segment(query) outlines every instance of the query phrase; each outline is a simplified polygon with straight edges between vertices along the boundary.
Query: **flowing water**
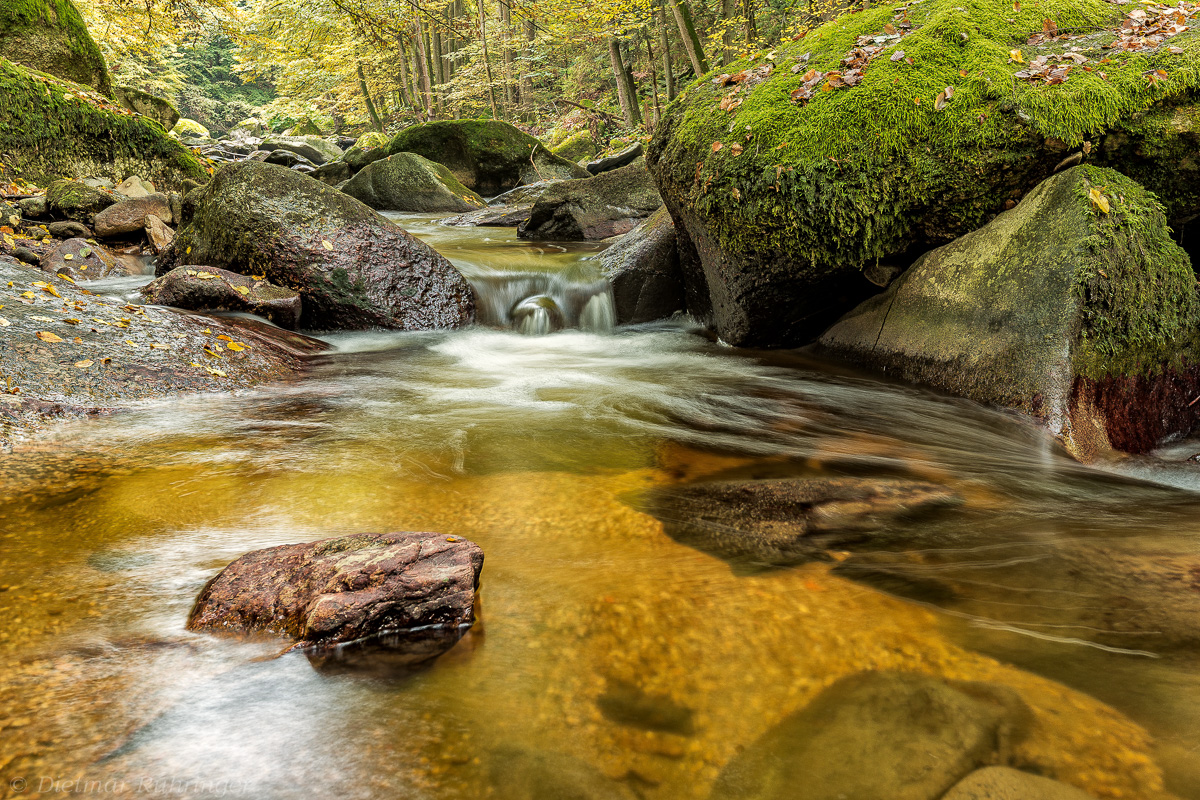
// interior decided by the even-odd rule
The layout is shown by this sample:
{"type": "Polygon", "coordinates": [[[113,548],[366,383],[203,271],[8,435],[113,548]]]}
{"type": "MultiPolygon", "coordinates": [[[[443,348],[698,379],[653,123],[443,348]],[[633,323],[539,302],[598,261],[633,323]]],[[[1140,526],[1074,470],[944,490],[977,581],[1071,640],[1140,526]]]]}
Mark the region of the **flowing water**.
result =
{"type": "Polygon", "coordinates": [[[74,793],[254,798],[705,798],[724,764],[839,677],[871,668],[909,671],[1011,687],[1032,708],[1034,724],[1015,761],[1110,798],[1200,797],[1200,680],[1192,621],[1120,584],[1127,567],[1176,569],[1193,557],[1200,528],[1200,476],[1189,444],[1099,469],[1074,465],[1037,428],[1015,416],[863,376],[798,355],[738,352],[713,343],[685,321],[611,330],[611,306],[587,246],[557,247],[517,242],[510,230],[446,228],[426,216],[397,219],[451,258],[478,288],[484,325],[456,332],[339,334],[303,378],[254,393],[145,404],[109,418],[69,423],[3,460],[0,535],[0,796],[74,793]],[[217,570],[249,549],[371,530],[431,530],[470,537],[486,551],[477,624],[454,648],[423,670],[396,671],[370,661],[310,659],[275,642],[191,634],[183,626],[196,593],[217,570]],[[645,509],[646,493],[730,469],[814,476],[907,477],[949,486],[963,502],[932,519],[887,525],[840,559],[775,569],[726,561],[673,540],[645,509]]]}

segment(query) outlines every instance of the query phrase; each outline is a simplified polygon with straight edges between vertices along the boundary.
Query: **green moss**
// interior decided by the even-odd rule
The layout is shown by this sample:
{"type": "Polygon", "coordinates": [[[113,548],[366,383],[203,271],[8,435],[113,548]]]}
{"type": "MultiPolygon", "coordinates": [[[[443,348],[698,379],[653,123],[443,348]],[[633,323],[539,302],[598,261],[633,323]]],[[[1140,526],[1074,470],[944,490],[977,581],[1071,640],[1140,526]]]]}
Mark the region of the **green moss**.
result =
{"type": "Polygon", "coordinates": [[[554,154],[571,161],[577,162],[583,159],[594,157],[598,151],[597,146],[588,131],[584,130],[570,135],[559,144],[550,149],[554,154]]]}
{"type": "Polygon", "coordinates": [[[106,175],[117,180],[136,174],[165,187],[173,187],[185,179],[207,181],[207,171],[192,153],[167,136],[157,124],[109,104],[83,87],[22,68],[0,58],[0,161],[17,171],[21,179],[43,184],[64,176],[106,175]]]}
{"type": "Polygon", "coordinates": [[[0,5],[0,56],[41,71],[92,87],[106,96],[112,96],[112,85],[104,58],[88,31],[82,17],[70,0],[5,0],[0,5]]]}
{"type": "Polygon", "coordinates": [[[1188,255],[1172,241],[1161,203],[1144,188],[1114,170],[1088,167],[1078,190],[1082,203],[1090,208],[1092,233],[1082,243],[1092,257],[1077,275],[1076,293],[1081,301],[1082,330],[1072,357],[1077,372],[1097,380],[1108,375],[1138,375],[1186,360],[1195,361],[1200,354],[1200,303],[1195,277],[1188,255]],[[1100,191],[1110,204],[1109,213],[1102,212],[1087,196],[1092,187],[1100,191]]]}

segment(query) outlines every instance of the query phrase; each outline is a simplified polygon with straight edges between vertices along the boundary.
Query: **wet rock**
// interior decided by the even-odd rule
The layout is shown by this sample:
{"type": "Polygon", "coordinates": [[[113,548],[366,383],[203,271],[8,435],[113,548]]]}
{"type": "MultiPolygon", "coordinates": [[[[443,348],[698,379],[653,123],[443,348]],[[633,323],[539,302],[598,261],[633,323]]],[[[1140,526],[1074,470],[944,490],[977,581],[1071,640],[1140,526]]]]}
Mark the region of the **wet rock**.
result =
{"type": "Polygon", "coordinates": [[[280,149],[271,152],[262,160],[266,163],[275,164],[289,168],[302,167],[306,167],[314,171],[317,167],[317,163],[310,160],[306,157],[285,149],[280,149]]]}
{"type": "Polygon", "coordinates": [[[593,766],[566,754],[553,752],[538,752],[512,747],[503,747],[488,754],[491,786],[504,787],[506,800],[632,800],[637,796],[626,786],[611,780],[593,766]]]}
{"type": "Polygon", "coordinates": [[[851,311],[819,339],[823,350],[855,363],[985,403],[1019,409],[1043,421],[1075,457],[1088,461],[1111,451],[1145,452],[1169,435],[1188,432],[1200,421],[1200,407],[1187,404],[1200,393],[1200,358],[1192,339],[1200,324],[1200,296],[1187,254],[1172,241],[1160,203],[1143,188],[1115,171],[1087,166],[1073,168],[1044,181],[1015,207],[986,226],[924,256],[884,292],[851,311]],[[1103,199],[1111,212],[1098,211],[1090,192],[1103,199]]]}
{"type": "Polygon", "coordinates": [[[1095,800],[1092,796],[1072,786],[1053,780],[1006,767],[986,767],[972,773],[958,783],[943,796],[942,800],[1095,800]]]}
{"type": "Polygon", "coordinates": [[[674,225],[665,208],[660,208],[599,256],[604,273],[612,285],[617,324],[634,324],[666,318],[686,309],[683,278],[679,261],[674,225]]]}
{"type": "Polygon", "coordinates": [[[532,206],[491,206],[471,212],[440,220],[440,224],[451,226],[472,227],[517,227],[528,219],[532,206]]]}
{"type": "Polygon", "coordinates": [[[837,681],[805,708],[791,715],[727,764],[715,784],[709,800],[840,800],[844,799],[937,800],[958,781],[975,769],[1006,760],[1010,746],[1023,737],[1031,716],[1017,695],[1002,687],[943,680],[913,673],[863,672],[837,681]]]}
{"type": "Polygon", "coordinates": [[[476,544],[460,538],[432,533],[368,533],[253,551],[237,559],[211,580],[201,593],[186,625],[191,630],[268,633],[292,638],[304,646],[327,646],[392,632],[430,626],[453,628],[472,625],[474,599],[484,555],[476,544]]]}
{"type": "Polygon", "coordinates": [[[94,224],[97,236],[107,238],[135,232],[146,228],[146,216],[153,215],[164,221],[172,221],[172,213],[167,195],[159,193],[154,193],[142,197],[126,199],[111,206],[96,214],[94,224]]]}
{"type": "Polygon", "coordinates": [[[12,253],[13,257],[26,264],[33,266],[40,266],[41,256],[35,252],[25,247],[15,247],[12,253]]]}
{"type": "Polygon", "coordinates": [[[244,274],[262,274],[274,284],[297,289],[304,299],[304,326],[316,329],[357,329],[376,327],[423,330],[467,325],[474,320],[474,297],[469,285],[447,260],[368,207],[333,188],[277,166],[249,161],[222,167],[207,187],[189,194],[185,200],[185,223],[158,262],[158,276],[179,265],[198,262],[244,274]]]}
{"type": "Polygon", "coordinates": [[[50,222],[46,227],[52,237],[63,239],[78,238],[84,239],[89,238],[93,235],[92,231],[85,225],[81,223],[73,221],[57,221],[55,222],[50,222]]]}
{"type": "Polygon", "coordinates": [[[174,239],[175,232],[161,219],[153,214],[147,214],[144,229],[151,252],[157,255],[167,248],[174,239]]]}
{"type": "Polygon", "coordinates": [[[326,184],[335,187],[349,180],[353,172],[349,165],[342,161],[334,161],[317,168],[310,173],[311,177],[321,181],[326,184]]]}
{"type": "Polygon", "coordinates": [[[284,328],[291,329],[298,327],[302,309],[302,301],[298,292],[225,270],[201,266],[181,266],[156,279],[141,289],[142,295],[151,303],[196,311],[239,311],[257,314],[284,328]]]}
{"type": "Polygon", "coordinates": [[[590,162],[586,166],[587,171],[592,175],[596,175],[623,167],[632,163],[645,152],[642,143],[638,142],[622,151],[613,155],[590,162]]]}
{"type": "Polygon", "coordinates": [[[374,161],[384,158],[388,155],[387,147],[391,139],[384,134],[376,132],[370,132],[362,135],[350,149],[346,150],[341,159],[349,168],[352,172],[356,172],[374,161]]]}
{"type": "Polygon", "coordinates": [[[605,692],[597,700],[597,705],[605,717],[618,724],[647,730],[663,732],[683,736],[691,736],[695,730],[692,710],[676,703],[671,697],[648,694],[635,684],[625,681],[610,678],[607,682],[605,692]]]}
{"type": "Polygon", "coordinates": [[[450,120],[411,126],[395,136],[388,146],[388,154],[411,152],[446,166],[461,184],[485,197],[495,196],[521,185],[545,180],[588,177],[587,171],[572,162],[554,155],[536,139],[507,123],[495,120],[450,120]]]}
{"type": "Polygon", "coordinates": [[[493,198],[488,201],[488,205],[499,207],[527,206],[531,207],[550,187],[561,181],[555,180],[546,180],[517,187],[493,198]]]}
{"type": "Polygon", "coordinates": [[[535,203],[526,223],[517,232],[523,238],[542,240],[590,240],[603,239],[629,232],[641,221],[662,206],[662,200],[643,163],[638,162],[617,170],[586,179],[563,181],[549,187],[535,203]]]}
{"type": "Polygon", "coordinates": [[[483,199],[460,183],[446,167],[415,154],[403,152],[372,162],[359,171],[341,190],[347,194],[360,200],[375,209],[425,213],[470,211],[485,206],[483,199]]]}
{"type": "Polygon", "coordinates": [[[89,186],[83,182],[64,179],[52,182],[47,186],[45,197],[49,211],[74,221],[90,223],[96,214],[115,204],[119,200],[110,192],[89,186]]]}
{"type": "Polygon", "coordinates": [[[39,267],[43,271],[67,276],[74,280],[94,280],[111,276],[129,274],[127,267],[107,249],[100,245],[92,244],[81,238],[74,238],[63,242],[46,251],[40,258],[39,267]]]}
{"type": "Polygon", "coordinates": [[[715,481],[664,487],[646,496],[645,509],[663,522],[665,532],[677,541],[734,561],[771,565],[786,565],[827,558],[829,552],[859,542],[881,538],[890,523],[959,504],[957,493],[945,487],[925,482],[896,479],[852,478],[787,478],[783,479],[715,481]]]}
{"type": "Polygon", "coordinates": [[[290,152],[301,157],[314,166],[318,166],[337,159],[343,155],[343,151],[335,145],[318,136],[310,135],[303,136],[274,136],[268,137],[262,141],[261,149],[274,152],[285,151],[290,152]]]}

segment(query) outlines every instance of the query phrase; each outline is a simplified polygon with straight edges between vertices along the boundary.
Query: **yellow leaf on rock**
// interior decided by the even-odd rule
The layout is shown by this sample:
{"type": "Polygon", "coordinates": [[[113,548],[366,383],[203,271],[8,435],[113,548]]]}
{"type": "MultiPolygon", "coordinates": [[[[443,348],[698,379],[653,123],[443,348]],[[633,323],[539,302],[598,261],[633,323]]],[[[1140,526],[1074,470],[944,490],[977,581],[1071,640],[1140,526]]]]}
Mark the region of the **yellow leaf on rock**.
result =
{"type": "Polygon", "coordinates": [[[235,342],[230,342],[226,345],[229,350],[239,352],[245,350],[246,346],[242,344],[235,342]]]}
{"type": "Polygon", "coordinates": [[[125,340],[125,343],[131,348],[137,349],[138,345],[136,343],[130,340],[125,340]]]}
{"type": "Polygon", "coordinates": [[[233,341],[232,338],[227,335],[222,334],[217,336],[218,341],[224,341],[229,342],[233,341]]]}
{"type": "Polygon", "coordinates": [[[1089,190],[1089,199],[1102,213],[1107,214],[1110,212],[1110,203],[1108,199],[1099,188],[1094,187],[1089,190]]]}
{"type": "Polygon", "coordinates": [[[333,244],[327,240],[322,240],[321,244],[327,251],[332,251],[334,248],[333,244]]]}
{"type": "Polygon", "coordinates": [[[234,287],[236,291],[243,295],[249,295],[250,291],[249,287],[243,286],[234,287]]]}
{"type": "Polygon", "coordinates": [[[87,359],[75,363],[74,366],[78,368],[86,368],[92,365],[94,363],[91,359],[87,359]]]}
{"type": "Polygon", "coordinates": [[[63,341],[62,338],[53,333],[44,331],[38,331],[36,334],[37,338],[45,342],[52,343],[58,343],[63,341]]]}

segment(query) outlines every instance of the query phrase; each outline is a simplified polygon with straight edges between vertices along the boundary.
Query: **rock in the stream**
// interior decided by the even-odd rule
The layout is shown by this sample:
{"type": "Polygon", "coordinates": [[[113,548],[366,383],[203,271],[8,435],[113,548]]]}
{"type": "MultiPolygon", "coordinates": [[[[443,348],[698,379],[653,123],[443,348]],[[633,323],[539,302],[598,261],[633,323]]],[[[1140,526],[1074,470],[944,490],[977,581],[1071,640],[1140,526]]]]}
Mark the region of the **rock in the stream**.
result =
{"type": "Polygon", "coordinates": [[[828,557],[828,553],[856,542],[880,538],[889,524],[959,504],[958,494],[945,487],[918,480],[848,478],[792,478],[761,480],[717,480],[657,488],[646,497],[645,510],[663,521],[665,532],[678,541],[736,562],[782,566],[828,557]]]}
{"type": "Polygon", "coordinates": [[[274,152],[285,151],[301,157],[316,167],[335,160],[343,155],[343,151],[335,145],[318,136],[308,135],[306,136],[271,136],[262,141],[260,149],[274,152]]]}
{"type": "Polygon", "coordinates": [[[1095,800],[1092,796],[1070,785],[1007,767],[985,767],[968,775],[943,796],[940,800],[1095,800]]]}
{"type": "Polygon", "coordinates": [[[590,162],[586,166],[587,171],[592,175],[596,175],[623,167],[632,163],[639,157],[643,155],[644,149],[643,144],[639,142],[618,153],[590,162]]]}
{"type": "MultiPolygon", "coordinates": [[[[340,160],[325,164],[309,173],[310,177],[332,186],[337,187],[349,180],[353,173],[349,165],[340,160]]],[[[274,163],[268,160],[267,163],[274,163]]]]}
{"type": "Polygon", "coordinates": [[[131,176],[116,187],[114,191],[129,198],[140,198],[155,193],[156,189],[152,183],[145,181],[138,176],[131,176]]]}
{"type": "Polygon", "coordinates": [[[565,753],[527,750],[515,747],[501,747],[487,754],[491,785],[503,788],[505,800],[633,800],[636,796],[628,786],[611,779],[595,767],[565,753]]]}
{"type": "Polygon", "coordinates": [[[464,227],[517,227],[528,219],[532,206],[490,206],[475,211],[453,217],[445,218],[439,221],[441,225],[464,227]]]}
{"type": "Polygon", "coordinates": [[[536,201],[526,222],[519,228],[518,235],[524,238],[542,240],[596,240],[627,233],[641,221],[662,206],[662,200],[643,162],[636,162],[620,169],[583,179],[562,181],[550,186],[536,201]]]}
{"type": "Polygon", "coordinates": [[[172,212],[167,195],[160,193],[154,193],[141,197],[125,199],[104,209],[95,215],[94,225],[97,236],[105,238],[136,232],[145,228],[147,216],[153,215],[164,221],[172,222],[172,212]]]}
{"type": "Polygon", "coordinates": [[[463,186],[446,167],[415,154],[403,152],[367,164],[341,190],[375,209],[423,213],[472,211],[486,205],[479,195],[463,186]]]}
{"type": "Polygon", "coordinates": [[[46,227],[52,237],[63,239],[79,238],[84,239],[90,238],[94,233],[87,226],[79,222],[69,220],[61,221],[50,222],[46,227]]]}
{"type": "Polygon", "coordinates": [[[551,150],[554,154],[570,161],[578,163],[586,159],[592,158],[598,153],[598,147],[590,132],[586,129],[567,135],[555,144],[553,139],[549,140],[551,150]]]}
{"type": "Polygon", "coordinates": [[[572,162],[554,155],[536,139],[508,123],[496,120],[451,120],[426,123],[409,127],[397,134],[388,146],[388,154],[411,152],[446,166],[461,184],[485,197],[493,197],[520,185],[544,180],[588,177],[586,170],[572,162]]]}
{"type": "Polygon", "coordinates": [[[90,223],[96,215],[118,202],[119,198],[109,191],[94,188],[82,182],[64,179],[52,182],[47,186],[45,196],[48,209],[52,212],[78,222],[90,223]]]}
{"type": "Polygon", "coordinates": [[[188,629],[236,632],[259,632],[290,637],[304,646],[328,646],[392,632],[430,626],[453,628],[472,625],[474,600],[483,561],[482,549],[466,539],[434,533],[401,532],[360,534],[253,551],[232,562],[204,587],[188,620],[188,629]]]}
{"type": "Polygon", "coordinates": [[[210,138],[209,130],[195,120],[184,118],[180,118],[170,131],[170,133],[179,138],[210,138]]]}
{"type": "Polygon", "coordinates": [[[65,275],[74,280],[95,280],[112,276],[130,274],[128,266],[111,253],[108,249],[79,238],[74,238],[65,241],[44,252],[40,260],[39,267],[45,272],[65,275]]]}
{"type": "Polygon", "coordinates": [[[668,318],[678,311],[686,310],[683,275],[681,271],[673,222],[665,208],[660,208],[599,256],[604,273],[612,287],[617,324],[633,324],[668,318]]]}
{"type": "Polygon", "coordinates": [[[295,330],[301,317],[302,301],[299,293],[267,282],[217,268],[201,266],[182,266],[171,270],[141,289],[141,294],[151,303],[198,311],[242,311],[257,314],[284,328],[295,330]]]}
{"type": "Polygon", "coordinates": [[[22,199],[17,204],[22,215],[32,218],[40,218],[48,215],[48,204],[45,196],[41,195],[22,199]]]}
{"type": "Polygon", "coordinates": [[[153,254],[157,255],[163,252],[173,240],[175,233],[164,221],[154,214],[147,214],[144,228],[149,246],[153,254]]]}
{"type": "Polygon", "coordinates": [[[954,784],[977,768],[1006,761],[1010,747],[1023,737],[1032,716],[1023,702],[1013,691],[997,686],[944,680],[913,673],[863,672],[839,680],[806,707],[788,717],[726,765],[715,784],[709,800],[939,800],[954,784]]]}
{"type": "Polygon", "coordinates": [[[249,161],[223,166],[204,190],[190,192],[185,201],[184,224],[157,264],[158,276],[177,266],[197,262],[248,275],[264,275],[274,284],[299,291],[304,301],[304,326],[316,329],[358,329],[380,327],[419,330],[459,327],[474,320],[474,295],[468,283],[447,260],[366,205],[322,183],[277,166],[249,161]]]}
{"type": "Polygon", "coordinates": [[[981,402],[1020,409],[1042,420],[1077,458],[1088,460],[1116,450],[1146,452],[1167,436],[1189,432],[1200,420],[1200,406],[1188,405],[1200,392],[1200,355],[1194,340],[1200,327],[1200,296],[1187,254],[1172,241],[1160,203],[1143,188],[1112,169],[1074,167],[1043,182],[1012,209],[988,225],[922,257],[885,292],[855,308],[820,338],[823,349],[854,362],[981,402]]]}

